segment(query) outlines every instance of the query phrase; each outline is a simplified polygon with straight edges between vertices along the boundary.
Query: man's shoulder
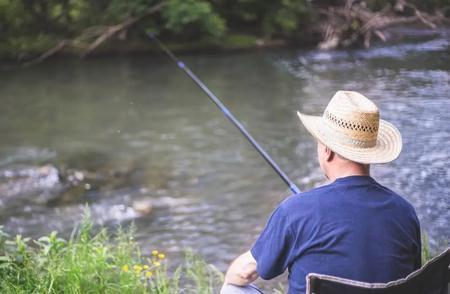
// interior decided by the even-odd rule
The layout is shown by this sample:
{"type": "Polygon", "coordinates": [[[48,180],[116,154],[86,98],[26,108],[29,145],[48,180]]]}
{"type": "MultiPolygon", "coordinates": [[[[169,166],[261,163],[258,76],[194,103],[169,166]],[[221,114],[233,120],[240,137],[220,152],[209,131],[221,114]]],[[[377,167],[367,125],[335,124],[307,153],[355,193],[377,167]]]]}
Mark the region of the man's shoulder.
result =
{"type": "Polygon", "coordinates": [[[330,193],[334,188],[332,184],[327,184],[312,189],[307,191],[301,192],[297,194],[294,194],[288,197],[280,204],[280,208],[284,210],[289,210],[293,208],[302,207],[306,205],[307,209],[310,209],[313,205],[317,204],[320,199],[321,198],[331,194],[330,193]]]}
{"type": "Polygon", "coordinates": [[[415,210],[412,204],[404,197],[399,194],[393,190],[377,182],[376,183],[379,187],[381,189],[386,193],[390,195],[392,199],[396,204],[397,206],[402,208],[415,214],[415,210]]]}

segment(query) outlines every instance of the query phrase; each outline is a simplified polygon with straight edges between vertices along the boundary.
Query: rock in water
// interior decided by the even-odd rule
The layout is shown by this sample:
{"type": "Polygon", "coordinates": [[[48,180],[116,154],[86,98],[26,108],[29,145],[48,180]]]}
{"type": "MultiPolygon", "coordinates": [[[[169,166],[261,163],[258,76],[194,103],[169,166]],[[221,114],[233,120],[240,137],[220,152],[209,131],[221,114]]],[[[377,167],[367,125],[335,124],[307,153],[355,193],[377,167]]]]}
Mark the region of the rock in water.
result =
{"type": "Polygon", "coordinates": [[[63,187],[60,183],[60,177],[58,169],[51,165],[46,165],[44,166],[35,166],[17,167],[0,170],[0,199],[3,202],[20,195],[28,196],[34,194],[48,194],[52,192],[56,192],[63,187]]]}
{"type": "Polygon", "coordinates": [[[137,213],[141,214],[146,215],[150,214],[153,209],[153,203],[151,199],[149,198],[144,198],[146,199],[142,199],[134,201],[133,200],[132,207],[137,213]]]}

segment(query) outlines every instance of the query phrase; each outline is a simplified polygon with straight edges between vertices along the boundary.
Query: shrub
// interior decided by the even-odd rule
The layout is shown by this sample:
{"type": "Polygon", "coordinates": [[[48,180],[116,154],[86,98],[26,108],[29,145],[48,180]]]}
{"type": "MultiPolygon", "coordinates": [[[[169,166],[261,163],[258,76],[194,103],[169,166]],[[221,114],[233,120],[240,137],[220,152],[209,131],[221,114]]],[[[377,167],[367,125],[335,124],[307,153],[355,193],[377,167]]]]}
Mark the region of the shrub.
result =
{"type": "Polygon", "coordinates": [[[213,293],[221,284],[223,280],[222,274],[212,266],[205,263],[202,259],[190,252],[186,253],[185,261],[172,273],[168,272],[165,253],[154,250],[150,256],[143,256],[134,238],[134,229],[133,225],[126,229],[119,227],[113,235],[109,235],[107,229],[100,229],[95,235],[88,210],[86,210],[79,228],[75,229],[69,241],[61,238],[54,232],[37,240],[33,240],[17,235],[14,239],[0,229],[0,293],[7,293],[147,293],[197,293],[206,294],[213,293]]]}

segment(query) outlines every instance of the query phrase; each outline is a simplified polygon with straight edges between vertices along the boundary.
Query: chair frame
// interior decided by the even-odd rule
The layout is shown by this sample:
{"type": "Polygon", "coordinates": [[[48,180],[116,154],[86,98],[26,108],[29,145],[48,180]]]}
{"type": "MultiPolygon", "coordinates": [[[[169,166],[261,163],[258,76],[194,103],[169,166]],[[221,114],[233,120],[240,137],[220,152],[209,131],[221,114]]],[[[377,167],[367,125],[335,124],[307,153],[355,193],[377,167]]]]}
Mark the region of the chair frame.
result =
{"type": "MultiPolygon", "coordinates": [[[[311,291],[314,289],[314,283],[318,280],[323,280],[340,283],[365,289],[384,289],[396,286],[403,284],[422,273],[436,261],[446,255],[450,255],[450,246],[445,251],[440,254],[427,262],[424,266],[408,275],[407,277],[385,283],[369,283],[352,280],[329,275],[313,273],[308,274],[306,278],[306,294],[315,294],[311,291]]],[[[447,284],[450,280],[450,265],[447,272],[447,284]]]]}

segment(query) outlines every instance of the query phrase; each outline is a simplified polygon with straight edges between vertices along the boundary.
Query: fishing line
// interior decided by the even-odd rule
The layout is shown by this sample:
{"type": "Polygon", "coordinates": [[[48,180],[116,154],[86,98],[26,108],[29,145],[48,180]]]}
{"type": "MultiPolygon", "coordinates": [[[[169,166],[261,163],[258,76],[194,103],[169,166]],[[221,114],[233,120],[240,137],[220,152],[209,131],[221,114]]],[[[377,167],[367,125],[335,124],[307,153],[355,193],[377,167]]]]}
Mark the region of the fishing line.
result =
{"type": "Polygon", "coordinates": [[[147,33],[147,36],[155,42],[177,65],[180,69],[184,71],[196,84],[216,105],[223,113],[239,130],[253,146],[266,161],[270,165],[286,184],[292,192],[296,194],[300,192],[300,190],[289,178],[275,162],[247,131],[241,123],[241,122],[237,120],[231,112],[211,90],[193,73],[187,65],[176,57],[153,33],[147,33]]]}

